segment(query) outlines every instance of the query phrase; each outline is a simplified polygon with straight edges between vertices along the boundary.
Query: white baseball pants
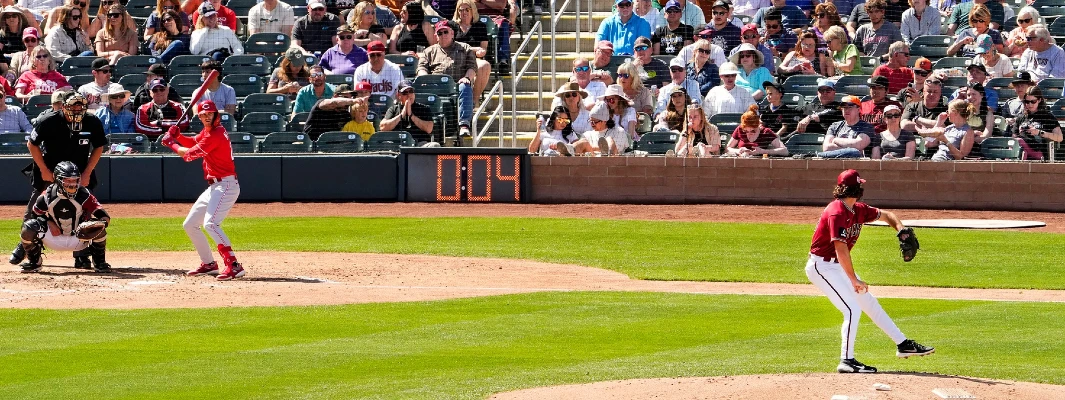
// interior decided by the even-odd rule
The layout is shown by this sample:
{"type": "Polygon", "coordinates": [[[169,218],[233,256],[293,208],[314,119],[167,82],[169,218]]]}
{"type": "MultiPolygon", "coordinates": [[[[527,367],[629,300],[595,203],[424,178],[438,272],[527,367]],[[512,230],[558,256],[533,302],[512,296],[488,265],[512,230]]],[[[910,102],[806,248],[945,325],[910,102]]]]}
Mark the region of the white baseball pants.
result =
{"type": "Polygon", "coordinates": [[[43,247],[54,251],[78,251],[86,249],[90,244],[90,242],[86,240],[80,240],[76,237],[71,235],[53,235],[49,232],[46,232],[42,239],[43,247]]]}
{"type": "Polygon", "coordinates": [[[823,292],[837,309],[841,311],[844,317],[841,330],[842,341],[841,352],[841,359],[854,359],[854,346],[860,317],[863,312],[897,344],[903,342],[906,338],[893,321],[886,313],[872,294],[868,291],[862,294],[856,293],[850,280],[843,268],[836,260],[826,261],[822,257],[811,254],[806,265],[805,270],[809,280],[823,292]]]}
{"type": "Polygon", "coordinates": [[[228,176],[211,185],[201,194],[192,207],[184,222],[183,227],[193,244],[200,258],[202,263],[209,263],[214,261],[213,252],[204,233],[200,230],[201,226],[216,244],[231,246],[231,243],[220,226],[236,202],[240,192],[240,186],[235,176],[228,176]]]}

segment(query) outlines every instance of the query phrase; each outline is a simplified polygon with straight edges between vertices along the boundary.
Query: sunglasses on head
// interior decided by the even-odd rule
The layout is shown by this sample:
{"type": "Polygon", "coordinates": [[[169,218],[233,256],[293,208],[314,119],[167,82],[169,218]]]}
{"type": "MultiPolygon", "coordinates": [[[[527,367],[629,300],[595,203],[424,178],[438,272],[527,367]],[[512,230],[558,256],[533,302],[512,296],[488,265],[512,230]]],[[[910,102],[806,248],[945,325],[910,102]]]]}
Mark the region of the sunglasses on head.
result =
{"type": "Polygon", "coordinates": [[[617,75],[619,79],[627,79],[631,77],[632,76],[626,73],[618,73],[617,75]]]}
{"type": "Polygon", "coordinates": [[[587,72],[590,70],[590,66],[577,66],[579,67],[575,67],[574,70],[576,72],[587,72]]]}

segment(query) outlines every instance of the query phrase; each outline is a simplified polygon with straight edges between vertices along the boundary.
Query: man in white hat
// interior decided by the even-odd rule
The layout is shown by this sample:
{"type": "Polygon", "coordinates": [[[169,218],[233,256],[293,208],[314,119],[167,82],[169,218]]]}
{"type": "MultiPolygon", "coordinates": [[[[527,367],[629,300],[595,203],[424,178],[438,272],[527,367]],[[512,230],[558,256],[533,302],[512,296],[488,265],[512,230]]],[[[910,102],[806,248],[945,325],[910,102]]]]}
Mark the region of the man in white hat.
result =
{"type": "Polygon", "coordinates": [[[686,66],[679,59],[675,58],[670,62],[670,83],[663,87],[660,91],[656,102],[655,115],[665,111],[671,96],[675,88],[679,87],[683,89],[692,100],[693,104],[701,104],[702,98],[700,95],[699,84],[692,79],[688,79],[686,71],[686,66]]]}
{"type": "Polygon", "coordinates": [[[739,71],[735,64],[726,61],[719,69],[719,75],[721,79],[721,85],[714,87],[708,92],[703,101],[702,106],[705,114],[708,119],[717,114],[722,113],[744,113],[750,106],[756,103],[748,90],[736,85],[737,76],[739,71]]]}

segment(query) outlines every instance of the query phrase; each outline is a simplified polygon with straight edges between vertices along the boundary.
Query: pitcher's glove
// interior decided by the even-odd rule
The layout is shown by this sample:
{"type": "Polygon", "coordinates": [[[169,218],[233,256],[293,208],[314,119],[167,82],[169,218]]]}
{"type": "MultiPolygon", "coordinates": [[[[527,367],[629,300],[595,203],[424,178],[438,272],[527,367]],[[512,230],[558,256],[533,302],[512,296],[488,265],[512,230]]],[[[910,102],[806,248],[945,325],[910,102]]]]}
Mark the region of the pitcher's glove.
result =
{"type": "Polygon", "coordinates": [[[107,223],[101,220],[90,220],[82,223],[77,226],[73,234],[80,240],[90,241],[95,240],[104,236],[107,223]]]}
{"type": "Polygon", "coordinates": [[[918,240],[912,228],[905,228],[897,232],[898,238],[903,260],[907,262],[911,261],[915,256],[920,247],[918,240]]]}

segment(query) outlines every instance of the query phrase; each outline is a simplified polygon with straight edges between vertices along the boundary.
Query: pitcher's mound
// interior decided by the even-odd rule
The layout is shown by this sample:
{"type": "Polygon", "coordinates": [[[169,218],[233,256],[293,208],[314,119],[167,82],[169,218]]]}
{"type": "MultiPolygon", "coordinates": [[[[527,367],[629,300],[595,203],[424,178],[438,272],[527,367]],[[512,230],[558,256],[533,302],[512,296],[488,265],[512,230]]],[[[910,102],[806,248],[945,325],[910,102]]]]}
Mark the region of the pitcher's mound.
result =
{"type": "Polygon", "coordinates": [[[838,395],[851,400],[862,399],[894,399],[901,400],[942,398],[932,392],[937,389],[952,389],[952,393],[967,393],[978,399],[1009,399],[1013,400],[1058,399],[1065,398],[1065,386],[919,373],[881,373],[874,374],[788,374],[662,379],[642,379],[528,389],[494,395],[492,400],[542,399],[653,399],[663,400],[678,399],[830,399],[838,395]],[[872,386],[877,383],[886,384],[891,390],[881,392],[872,386]]]}

